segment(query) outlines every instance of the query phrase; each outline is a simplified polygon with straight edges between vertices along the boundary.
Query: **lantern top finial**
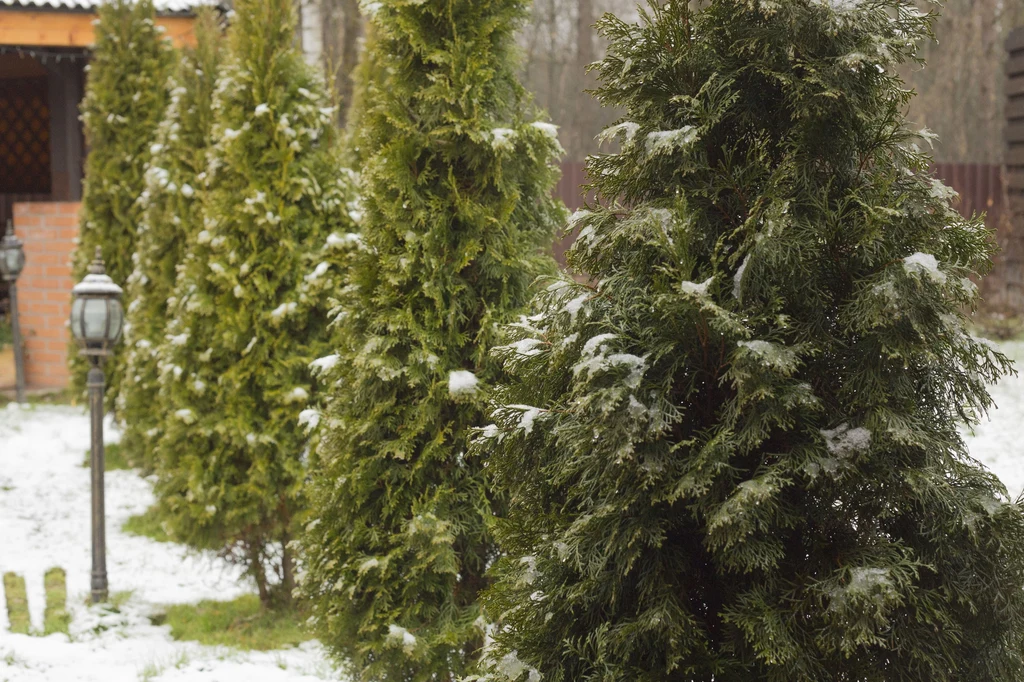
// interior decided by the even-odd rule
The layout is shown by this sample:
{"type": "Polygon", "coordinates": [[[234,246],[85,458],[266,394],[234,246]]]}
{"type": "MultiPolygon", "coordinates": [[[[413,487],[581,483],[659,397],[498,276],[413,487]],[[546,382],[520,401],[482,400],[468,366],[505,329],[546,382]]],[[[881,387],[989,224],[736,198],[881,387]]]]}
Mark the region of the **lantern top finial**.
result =
{"type": "Polygon", "coordinates": [[[97,246],[95,250],[95,255],[93,260],[89,267],[89,273],[96,275],[105,275],[105,264],[102,258],[102,250],[100,246],[97,246]]]}
{"type": "Polygon", "coordinates": [[[13,224],[13,219],[8,218],[6,222],[6,227],[5,236],[10,237],[14,237],[13,224]]]}
{"type": "Polygon", "coordinates": [[[121,297],[123,293],[122,288],[112,281],[105,271],[105,265],[101,255],[101,249],[97,246],[95,257],[89,267],[88,272],[84,279],[73,287],[72,291],[74,295],[79,296],[83,295],[90,296],[121,297]]]}

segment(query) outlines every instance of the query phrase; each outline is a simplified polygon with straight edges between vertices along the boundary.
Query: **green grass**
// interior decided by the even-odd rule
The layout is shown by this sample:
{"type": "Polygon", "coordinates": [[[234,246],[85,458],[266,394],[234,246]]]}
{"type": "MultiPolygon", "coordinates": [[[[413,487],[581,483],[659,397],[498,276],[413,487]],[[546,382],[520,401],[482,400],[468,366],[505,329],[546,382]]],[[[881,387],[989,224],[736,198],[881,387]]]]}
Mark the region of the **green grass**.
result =
{"type": "Polygon", "coordinates": [[[24,578],[11,572],[4,573],[3,580],[10,632],[17,634],[29,634],[30,628],[30,621],[25,583],[24,578]]]}
{"type": "MultiPolygon", "coordinates": [[[[78,403],[77,396],[69,389],[59,391],[51,391],[43,393],[31,394],[26,395],[26,403],[31,406],[52,405],[63,405],[76,406],[78,403]]],[[[0,408],[14,401],[14,391],[0,393],[0,408]]]]}
{"type": "Polygon", "coordinates": [[[295,646],[313,637],[301,627],[307,615],[298,609],[264,610],[257,596],[247,595],[228,602],[204,601],[197,604],[174,605],[168,608],[163,619],[154,620],[170,625],[172,637],[177,640],[194,641],[210,646],[225,646],[243,650],[254,650],[267,651],[295,646]]]}
{"type": "Polygon", "coordinates": [[[126,533],[140,536],[147,537],[158,542],[172,542],[172,539],[164,529],[157,507],[153,506],[148,509],[143,513],[129,517],[122,525],[121,530],[126,533]]]}
{"type": "MultiPolygon", "coordinates": [[[[104,471],[129,470],[133,468],[129,463],[122,450],[120,444],[113,443],[104,445],[104,471]]],[[[91,453],[88,449],[85,453],[82,466],[86,468],[91,467],[91,453]]]]}
{"type": "Polygon", "coordinates": [[[69,629],[70,617],[66,608],[66,575],[64,569],[55,566],[47,571],[44,578],[46,600],[44,615],[44,634],[62,633],[67,634],[69,629]]]}

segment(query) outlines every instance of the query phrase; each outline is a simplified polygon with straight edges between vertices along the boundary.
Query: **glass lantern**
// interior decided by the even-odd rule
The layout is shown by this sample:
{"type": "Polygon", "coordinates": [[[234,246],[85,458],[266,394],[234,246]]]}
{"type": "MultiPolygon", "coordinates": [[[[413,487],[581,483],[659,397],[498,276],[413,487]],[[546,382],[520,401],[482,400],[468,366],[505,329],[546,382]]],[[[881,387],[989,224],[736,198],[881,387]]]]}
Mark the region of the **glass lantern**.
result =
{"type": "Polygon", "coordinates": [[[124,291],[106,274],[99,247],[97,248],[96,257],[89,269],[89,274],[72,289],[73,298],[70,322],[72,334],[81,347],[81,354],[93,357],[98,360],[108,355],[120,337],[123,329],[124,315],[121,299],[124,291]]]}
{"type": "Polygon", "coordinates": [[[0,276],[3,280],[11,282],[15,281],[25,266],[25,256],[22,242],[14,235],[12,220],[7,220],[6,234],[0,242],[0,276]]]}

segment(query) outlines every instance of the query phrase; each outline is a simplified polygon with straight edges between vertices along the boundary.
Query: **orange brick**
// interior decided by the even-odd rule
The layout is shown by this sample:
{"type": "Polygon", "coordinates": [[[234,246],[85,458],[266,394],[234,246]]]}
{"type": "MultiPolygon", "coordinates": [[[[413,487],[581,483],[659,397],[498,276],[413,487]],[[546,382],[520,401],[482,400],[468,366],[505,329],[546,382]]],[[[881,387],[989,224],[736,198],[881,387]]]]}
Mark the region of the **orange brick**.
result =
{"type": "Polygon", "coordinates": [[[32,265],[65,265],[59,255],[52,253],[32,253],[32,265]]]}
{"type": "Polygon", "coordinates": [[[16,232],[18,232],[24,228],[34,227],[38,227],[42,225],[42,217],[31,215],[22,215],[20,216],[16,216],[14,224],[16,232]]]}
{"type": "Polygon", "coordinates": [[[47,325],[41,328],[36,329],[36,335],[38,338],[50,340],[64,338],[63,329],[51,327],[47,325]]]}
{"type": "Polygon", "coordinates": [[[55,265],[44,267],[43,270],[44,274],[48,277],[65,278],[70,280],[71,276],[71,268],[67,266],[55,265]]]}
{"type": "Polygon", "coordinates": [[[63,315],[61,314],[65,312],[65,306],[62,306],[56,303],[47,303],[37,302],[32,305],[32,311],[37,314],[49,316],[50,317],[63,315]]]}
{"type": "Polygon", "coordinates": [[[29,287],[19,284],[17,293],[18,295],[19,311],[25,308],[29,305],[35,305],[44,300],[44,296],[43,292],[38,290],[33,287],[29,287]]]}
{"type": "Polygon", "coordinates": [[[79,223],[77,215],[55,215],[47,217],[46,222],[47,226],[68,228],[71,227],[76,228],[76,233],[79,223]]]}
{"type": "Polygon", "coordinates": [[[34,363],[54,363],[63,361],[65,357],[64,355],[58,352],[50,351],[33,351],[32,349],[28,349],[26,355],[30,356],[34,363]]]}
{"type": "MultiPolygon", "coordinates": [[[[27,337],[32,330],[42,328],[45,322],[45,316],[37,314],[33,314],[29,309],[20,313],[19,323],[27,337]]],[[[19,304],[19,310],[21,308],[19,304]]]]}

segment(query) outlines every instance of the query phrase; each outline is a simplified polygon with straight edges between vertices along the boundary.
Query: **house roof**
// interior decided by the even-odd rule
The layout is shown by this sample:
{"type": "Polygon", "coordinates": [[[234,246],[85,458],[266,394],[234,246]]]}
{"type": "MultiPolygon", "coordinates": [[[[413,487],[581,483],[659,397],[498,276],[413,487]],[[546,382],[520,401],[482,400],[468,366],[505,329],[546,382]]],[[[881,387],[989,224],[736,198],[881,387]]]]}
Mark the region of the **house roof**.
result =
{"type": "MultiPolygon", "coordinates": [[[[93,12],[104,0],[0,0],[0,7],[6,6],[10,8],[28,10],[37,9],[58,11],[93,12]]],[[[190,13],[199,6],[217,4],[211,0],[153,0],[156,11],[161,14],[181,14],[190,13]]]]}

